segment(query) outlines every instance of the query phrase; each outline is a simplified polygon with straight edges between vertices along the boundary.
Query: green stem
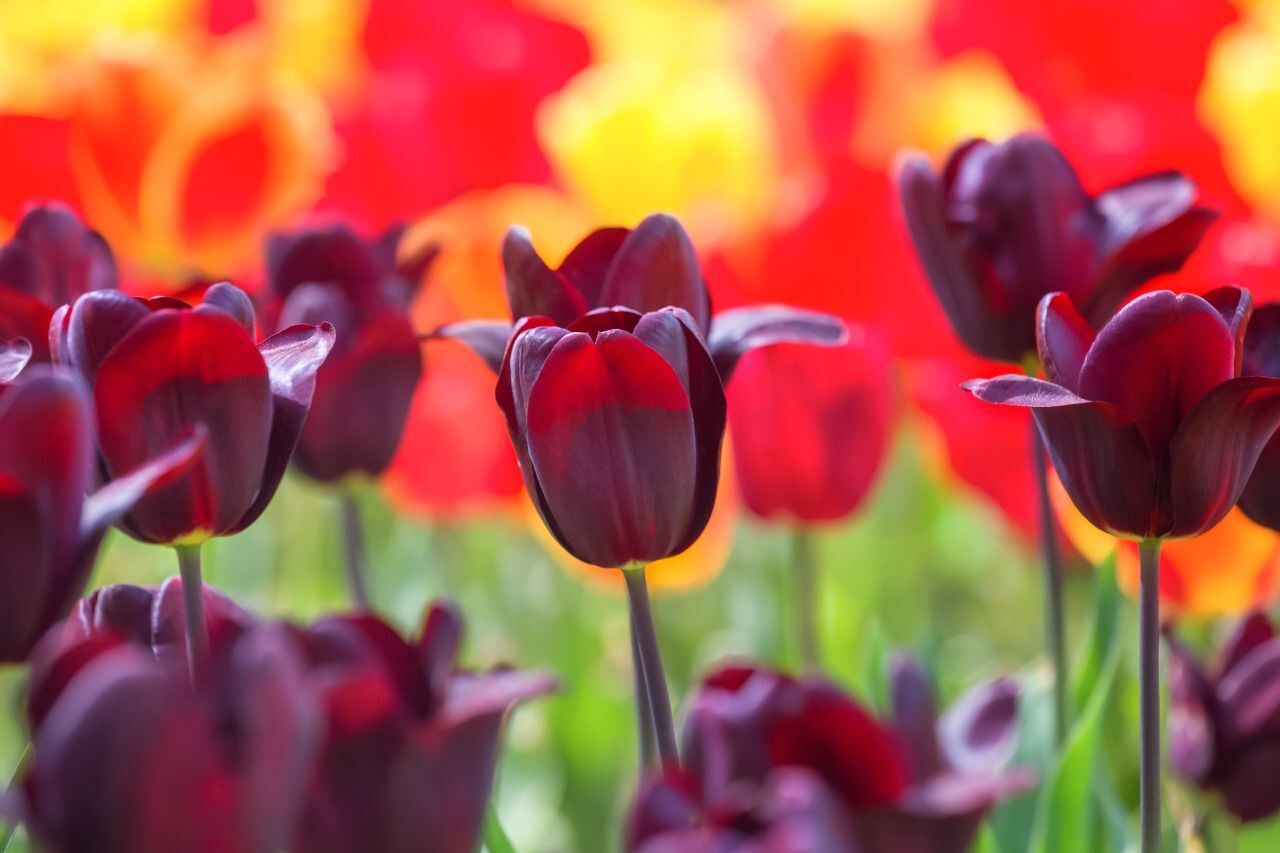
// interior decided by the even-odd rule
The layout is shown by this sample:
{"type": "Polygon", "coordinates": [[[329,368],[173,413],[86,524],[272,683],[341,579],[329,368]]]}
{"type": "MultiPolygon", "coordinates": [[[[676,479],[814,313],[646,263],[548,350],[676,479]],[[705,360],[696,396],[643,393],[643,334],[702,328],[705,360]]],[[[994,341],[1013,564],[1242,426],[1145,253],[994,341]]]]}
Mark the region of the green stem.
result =
{"type": "Polygon", "coordinates": [[[654,737],[653,718],[649,700],[643,660],[640,647],[639,635],[632,610],[630,620],[631,630],[632,662],[635,700],[637,709],[639,764],[639,775],[643,778],[656,762],[656,749],[654,737]]]}
{"type": "Polygon", "coordinates": [[[1144,539],[1140,544],[1140,623],[1139,627],[1140,729],[1140,833],[1142,853],[1158,853],[1160,846],[1161,813],[1160,794],[1160,734],[1159,617],[1158,594],[1160,539],[1144,539]]]}
{"type": "Polygon", "coordinates": [[[201,567],[200,545],[181,545],[176,548],[182,585],[189,669],[193,683],[204,666],[209,654],[209,641],[208,628],[205,616],[201,567]]]}
{"type": "Polygon", "coordinates": [[[344,490],[339,497],[340,519],[344,545],[347,580],[354,601],[361,610],[370,610],[370,601],[368,593],[363,526],[357,502],[350,491],[344,490]]]}
{"type": "MultiPolygon", "coordinates": [[[[645,687],[659,754],[664,766],[677,766],[678,759],[674,724],[669,696],[648,594],[643,565],[632,565],[622,569],[626,585],[631,614],[644,675],[645,687]]],[[[638,695],[637,706],[643,700],[638,695]]]]}
{"type": "Polygon", "coordinates": [[[1054,708],[1055,742],[1060,749],[1064,744],[1069,726],[1068,693],[1069,685],[1068,658],[1066,650],[1062,560],[1056,533],[1055,519],[1049,495],[1047,463],[1044,447],[1034,417],[1031,422],[1031,451],[1038,495],[1039,528],[1045,575],[1045,625],[1047,646],[1054,670],[1054,708]]]}
{"type": "Polygon", "coordinates": [[[516,853],[516,849],[506,833],[499,820],[495,806],[491,802],[486,811],[484,827],[484,843],[487,853],[516,853]]]}
{"type": "Polygon", "coordinates": [[[820,647],[817,608],[817,588],[818,580],[812,535],[805,528],[796,528],[792,538],[792,550],[794,574],[795,627],[797,634],[801,663],[805,671],[814,672],[820,670],[820,647]]]}

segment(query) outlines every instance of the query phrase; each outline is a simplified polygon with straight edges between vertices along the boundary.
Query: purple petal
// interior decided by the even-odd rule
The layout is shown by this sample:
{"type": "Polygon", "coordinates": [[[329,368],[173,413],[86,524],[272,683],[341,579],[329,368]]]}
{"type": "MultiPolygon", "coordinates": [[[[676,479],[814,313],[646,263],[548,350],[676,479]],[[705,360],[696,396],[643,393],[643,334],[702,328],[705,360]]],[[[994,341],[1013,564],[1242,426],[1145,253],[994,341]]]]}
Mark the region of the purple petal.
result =
{"type": "Polygon", "coordinates": [[[655,311],[668,306],[683,308],[693,317],[697,328],[705,335],[710,321],[710,298],[701,273],[696,252],[686,232],[674,217],[664,214],[656,214],[646,218],[628,234],[616,252],[606,274],[599,296],[590,302],[597,306],[622,305],[643,312],[655,311]]]}
{"type": "Polygon", "coordinates": [[[1275,628],[1265,613],[1259,610],[1255,610],[1240,619],[1236,624],[1221,649],[1216,668],[1216,673],[1219,678],[1237,665],[1250,653],[1276,636],[1275,628]]]}
{"type": "Polygon", "coordinates": [[[1241,373],[1245,351],[1244,340],[1253,310],[1253,302],[1251,292],[1235,287],[1227,286],[1214,289],[1206,293],[1203,298],[1219,312],[1231,332],[1235,344],[1236,356],[1236,375],[1241,373]]]}
{"type": "Polygon", "coordinates": [[[463,617],[457,607],[450,602],[436,602],[428,610],[425,616],[421,634],[415,646],[423,670],[435,696],[447,696],[449,682],[453,677],[464,629],[463,617]]]}
{"type": "Polygon", "coordinates": [[[1172,440],[1171,497],[1174,524],[1168,535],[1191,536],[1204,532],[1221,520],[1242,495],[1262,450],[1280,425],[1280,380],[1263,377],[1245,377],[1223,383],[1208,394],[1188,413],[1172,440]]]}
{"type": "Polygon", "coordinates": [[[114,258],[105,241],[95,232],[88,230],[70,209],[58,202],[32,206],[24,214],[11,242],[0,250],[0,277],[10,286],[36,297],[51,308],[72,302],[85,292],[116,287],[117,274],[114,258]]]}
{"type": "Polygon", "coordinates": [[[1042,365],[1048,380],[1074,392],[1079,388],[1079,375],[1086,355],[1095,338],[1093,330],[1065,293],[1048,294],[1041,300],[1037,313],[1037,345],[1042,365]]]}
{"type": "Polygon", "coordinates": [[[979,774],[992,773],[1010,760],[1017,745],[1017,727],[1019,707],[1020,684],[1013,678],[999,678],[972,689],[951,706],[939,721],[939,733],[943,751],[950,765],[958,770],[979,774]]]}
{"type": "Polygon", "coordinates": [[[333,346],[335,334],[332,325],[324,322],[318,326],[298,325],[287,328],[260,343],[258,349],[266,364],[270,380],[273,409],[266,463],[260,488],[252,504],[230,532],[237,532],[251,525],[265,509],[277,489],[301,435],[315,388],[316,374],[333,346]]]}
{"type": "Polygon", "coordinates": [[[224,312],[237,321],[251,338],[255,338],[255,316],[252,302],[244,291],[229,282],[222,282],[214,284],[206,290],[201,304],[224,312]]]}
{"type": "Polygon", "coordinates": [[[135,326],[153,315],[145,303],[116,290],[99,290],[85,295],[74,303],[66,320],[66,357],[69,364],[79,370],[91,384],[95,381],[98,367],[111,351],[135,326]]]}
{"type": "Polygon", "coordinates": [[[1214,762],[1216,733],[1214,729],[1213,708],[1216,704],[1212,690],[1197,660],[1170,632],[1165,631],[1169,690],[1168,731],[1170,761],[1176,772],[1186,779],[1198,782],[1204,781],[1214,762]]]}
{"type": "Polygon", "coordinates": [[[745,352],[755,348],[786,342],[839,346],[848,340],[848,329],[841,320],[825,313],[776,305],[766,305],[725,310],[714,317],[709,338],[709,347],[723,382],[727,384],[738,361],[745,352]]]}
{"type": "Polygon", "coordinates": [[[1076,406],[1090,403],[1066,388],[1056,384],[1020,374],[1006,374],[990,379],[967,380],[960,386],[985,402],[996,404],[1024,407],[1035,409],[1076,406]]]}
{"type": "Polygon", "coordinates": [[[422,337],[429,339],[436,338],[458,340],[469,348],[477,355],[496,373],[501,371],[503,357],[514,328],[511,323],[495,320],[472,320],[453,323],[439,327],[422,337]]]}
{"type": "Polygon", "coordinates": [[[543,672],[525,672],[513,670],[501,670],[488,673],[460,675],[454,678],[444,705],[440,710],[435,722],[444,727],[462,725],[467,721],[492,714],[502,714],[515,706],[538,696],[553,692],[558,689],[558,681],[553,675],[543,672]]]}
{"type": "Polygon", "coordinates": [[[549,268],[534,249],[529,231],[514,225],[508,232],[503,242],[502,255],[508,299],[514,321],[529,316],[549,316],[561,325],[567,325],[589,308],[582,295],[567,281],[549,268]]]}
{"type": "Polygon", "coordinates": [[[931,680],[915,658],[906,654],[895,655],[890,665],[890,690],[892,706],[892,723],[894,731],[902,745],[909,763],[912,779],[924,779],[939,773],[942,767],[938,737],[935,693],[931,680]]]}
{"type": "Polygon", "coordinates": [[[32,354],[32,345],[30,341],[24,338],[18,338],[6,341],[0,341],[0,384],[10,382],[18,376],[31,358],[32,354]]]}
{"type": "Polygon", "coordinates": [[[593,308],[611,304],[631,304],[625,301],[605,301],[602,296],[607,274],[620,248],[631,233],[630,229],[618,227],[605,227],[591,232],[575,246],[565,258],[557,270],[558,274],[567,279],[582,296],[587,307],[593,308]]]}
{"type": "Polygon", "coordinates": [[[1222,802],[1226,809],[1244,823],[1265,820],[1280,812],[1280,787],[1274,783],[1280,770],[1280,743],[1268,741],[1251,745],[1239,751],[1224,770],[1220,785],[1222,802]]]}
{"type": "Polygon", "coordinates": [[[1257,307],[1248,321],[1245,338],[1244,353],[1241,375],[1280,376],[1280,303],[1269,303],[1257,307]]]}
{"type": "Polygon", "coordinates": [[[268,242],[267,263],[271,286],[278,296],[284,297],[297,286],[308,283],[331,283],[340,286],[353,301],[359,302],[372,295],[381,278],[373,253],[365,242],[345,225],[335,224],[302,229],[294,233],[274,235],[268,242]]]}
{"type": "Polygon", "coordinates": [[[1280,735],[1280,639],[1272,639],[1255,649],[1223,676],[1218,685],[1217,696],[1219,700],[1224,730],[1221,734],[1229,738],[1249,737],[1264,734],[1280,735]]]}

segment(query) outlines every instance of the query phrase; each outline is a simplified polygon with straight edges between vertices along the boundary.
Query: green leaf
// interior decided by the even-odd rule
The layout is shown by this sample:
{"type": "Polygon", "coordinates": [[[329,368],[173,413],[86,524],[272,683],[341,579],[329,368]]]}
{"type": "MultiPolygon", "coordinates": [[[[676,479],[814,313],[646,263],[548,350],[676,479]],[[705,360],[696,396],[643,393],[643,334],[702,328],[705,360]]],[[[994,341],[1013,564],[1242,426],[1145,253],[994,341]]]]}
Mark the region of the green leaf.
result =
{"type": "Polygon", "coordinates": [[[984,823],[981,828],[973,848],[972,853],[1001,853],[1001,849],[994,830],[988,823],[984,823]]]}
{"type": "Polygon", "coordinates": [[[1116,642],[1116,638],[1122,597],[1116,584],[1116,553],[1114,549],[1096,568],[1093,601],[1093,615],[1091,628],[1086,635],[1085,644],[1074,670],[1072,690],[1072,702],[1077,717],[1082,713],[1093,692],[1107,657],[1116,642]]]}
{"type": "Polygon", "coordinates": [[[1273,819],[1266,822],[1239,827],[1236,838],[1239,853],[1274,853],[1280,849],[1280,819],[1273,819]]]}
{"type": "Polygon", "coordinates": [[[879,620],[870,618],[858,645],[856,654],[857,662],[854,680],[851,686],[854,694],[860,697],[869,708],[880,716],[890,711],[887,684],[888,647],[879,620]]]}
{"type": "Polygon", "coordinates": [[[484,843],[487,853],[516,853],[515,848],[499,821],[495,807],[491,803],[486,812],[484,830],[484,843]]]}

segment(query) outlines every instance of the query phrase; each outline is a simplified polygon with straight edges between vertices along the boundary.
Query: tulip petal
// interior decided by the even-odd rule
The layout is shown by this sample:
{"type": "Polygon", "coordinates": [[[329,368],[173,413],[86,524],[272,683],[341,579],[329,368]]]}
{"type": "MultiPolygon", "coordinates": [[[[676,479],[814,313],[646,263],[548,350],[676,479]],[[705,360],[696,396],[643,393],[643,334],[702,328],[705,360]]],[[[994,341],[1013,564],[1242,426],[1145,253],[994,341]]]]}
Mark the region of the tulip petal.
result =
{"type": "Polygon", "coordinates": [[[923,779],[934,775],[942,770],[940,747],[936,731],[937,717],[933,684],[917,660],[909,654],[895,655],[890,664],[890,689],[893,729],[904,749],[910,765],[912,779],[923,779]]]}
{"type": "Polygon", "coordinates": [[[558,689],[559,682],[553,675],[543,672],[527,672],[512,670],[499,670],[489,673],[456,675],[450,685],[449,694],[434,723],[447,727],[461,725],[467,721],[489,714],[502,714],[514,706],[537,696],[553,692],[558,689]]]}
{"type": "Polygon", "coordinates": [[[1215,749],[1211,704],[1215,702],[1212,689],[1194,656],[1166,630],[1165,640],[1168,651],[1167,659],[1169,690],[1168,732],[1170,761],[1177,773],[1187,779],[1200,782],[1205,780],[1214,763],[1215,749]]]}
{"type": "Polygon", "coordinates": [[[999,678],[978,686],[964,695],[944,713],[939,722],[939,733],[943,751],[949,764],[959,771],[980,774],[992,773],[1012,758],[1017,745],[1020,684],[1012,678],[999,678]]]}
{"type": "Polygon", "coordinates": [[[277,489],[300,438],[315,390],[316,376],[334,344],[335,335],[333,327],[326,322],[317,326],[301,324],[287,328],[261,342],[257,347],[268,370],[272,403],[270,430],[265,463],[259,489],[251,505],[229,532],[238,532],[250,526],[264,511],[277,489]]]}
{"type": "Polygon", "coordinates": [[[72,302],[84,292],[116,287],[116,265],[110,249],[100,235],[87,229],[70,209],[58,202],[34,206],[26,211],[11,242],[0,250],[0,281],[38,299],[51,309],[72,302]]]}
{"type": "Polygon", "coordinates": [[[1254,650],[1274,638],[1276,633],[1271,621],[1263,611],[1254,610],[1238,621],[1222,647],[1216,667],[1216,675],[1220,678],[1232,669],[1254,650]]]}
{"type": "Polygon", "coordinates": [[[1280,424],[1280,380],[1264,377],[1244,377],[1223,383],[1208,394],[1187,414],[1172,440],[1171,451],[1172,462],[1170,491],[1173,513],[1171,536],[1192,536],[1203,532],[1218,522],[1241,497],[1260,454],[1280,424]]]}
{"type": "Polygon", "coordinates": [[[50,307],[35,298],[23,293],[5,288],[0,281],[0,339],[26,338],[33,346],[33,358],[38,361],[44,361],[49,359],[48,337],[53,311],[50,307]]]}
{"type": "Polygon", "coordinates": [[[1079,374],[1087,353],[1095,338],[1093,330],[1076,308],[1067,294],[1059,292],[1047,295],[1040,302],[1037,312],[1037,345],[1042,366],[1048,380],[1074,392],[1079,388],[1079,374]]]}
{"type": "Polygon", "coordinates": [[[620,248],[631,233],[630,229],[618,227],[605,227],[591,232],[570,251],[557,270],[558,274],[567,279],[582,296],[588,308],[612,304],[625,304],[640,310],[640,306],[631,304],[626,300],[613,299],[606,301],[603,295],[607,274],[620,248]]]}
{"type": "Polygon", "coordinates": [[[1200,296],[1159,291],[1141,296],[1127,305],[1102,329],[1087,355],[1080,372],[1080,397],[1115,404],[1136,424],[1153,452],[1163,459],[1180,422],[1207,393],[1235,375],[1235,346],[1232,334],[1219,312],[1200,296]]]}
{"type": "Polygon", "coordinates": [[[1277,769],[1280,765],[1280,744],[1272,740],[1249,746],[1234,757],[1228,775],[1223,780],[1220,787],[1223,806],[1243,823],[1261,821],[1274,816],[1280,809],[1280,787],[1275,784],[1277,769]]]}
{"type": "Polygon", "coordinates": [[[702,333],[706,334],[710,320],[710,301],[707,288],[703,280],[696,252],[686,232],[674,217],[664,214],[655,214],[646,218],[628,234],[612,260],[595,305],[621,305],[643,312],[655,311],[668,306],[683,308],[691,315],[702,333]]]}
{"type": "Polygon", "coordinates": [[[502,255],[508,299],[514,321],[529,316],[549,316],[561,325],[567,325],[589,308],[582,295],[567,281],[549,268],[534,249],[529,232],[522,227],[514,226],[507,233],[502,246],[502,255]]]}
{"type": "Polygon", "coordinates": [[[49,622],[42,620],[43,603],[48,599],[48,589],[55,581],[53,560],[45,528],[50,521],[42,515],[41,508],[35,498],[17,480],[0,473],[0,536],[4,544],[4,552],[0,559],[0,582],[5,592],[0,609],[0,663],[17,663],[22,661],[49,622]]]}
{"type": "Polygon", "coordinates": [[[33,350],[31,342],[25,338],[17,338],[12,340],[0,341],[0,384],[10,382],[18,376],[31,358],[33,350]]]}
{"type": "Polygon", "coordinates": [[[511,323],[495,320],[471,320],[448,324],[439,327],[423,336],[427,339],[437,338],[458,340],[478,356],[496,373],[500,372],[505,351],[514,329],[511,323]]]}
{"type": "Polygon", "coordinates": [[[848,341],[848,329],[841,320],[825,313],[776,305],[763,305],[726,310],[715,315],[709,338],[709,347],[723,382],[726,386],[738,361],[745,352],[755,348],[785,342],[837,346],[848,341]]]}
{"type": "Polygon", "coordinates": [[[339,285],[354,302],[360,302],[378,283],[381,276],[373,255],[363,240],[343,224],[334,224],[301,231],[296,234],[277,234],[268,241],[267,254],[268,273],[272,288],[280,297],[286,296],[297,286],[309,283],[339,285]]]}
{"type": "Polygon", "coordinates": [[[1241,375],[1280,376],[1280,303],[1269,303],[1256,308],[1249,320],[1245,336],[1244,353],[1241,375]]]}
{"type": "MultiPolygon", "coordinates": [[[[183,583],[181,577],[169,577],[154,591],[149,619],[151,628],[149,644],[156,659],[170,664],[179,670],[186,669],[187,649],[186,610],[183,595],[183,583]]],[[[211,660],[220,660],[242,635],[256,624],[256,619],[226,594],[206,583],[201,586],[205,620],[212,651],[211,660]]]]}
{"type": "Polygon", "coordinates": [[[1231,736],[1244,737],[1266,733],[1274,733],[1280,730],[1280,640],[1273,638],[1251,652],[1233,668],[1223,675],[1217,686],[1217,690],[1224,731],[1231,736]]]}
{"type": "Polygon", "coordinates": [[[624,330],[602,331],[594,341],[585,333],[568,333],[555,342],[528,394],[526,433],[529,457],[559,541],[575,557],[606,569],[673,556],[687,539],[697,484],[697,435],[689,399],[674,369],[654,350],[624,330]]]}
{"type": "Polygon", "coordinates": [[[1231,333],[1235,344],[1236,356],[1236,375],[1241,373],[1245,348],[1244,343],[1247,327],[1253,312],[1253,302],[1251,293],[1247,290],[1230,286],[1215,288],[1204,294],[1203,298],[1219,312],[1231,333]]]}
{"type": "Polygon", "coordinates": [[[66,355],[69,364],[81,372],[91,384],[95,381],[99,365],[119,342],[137,325],[152,315],[146,304],[121,292],[112,290],[102,290],[89,293],[77,300],[72,306],[67,320],[66,355]]]}
{"type": "MultiPolygon", "coordinates": [[[[251,338],[255,336],[255,316],[252,302],[244,291],[229,282],[220,282],[212,285],[205,292],[201,306],[209,306],[225,313],[237,320],[251,338]]],[[[202,310],[198,306],[196,310],[202,310]]]]}
{"type": "Polygon", "coordinates": [[[456,606],[449,602],[436,602],[426,612],[420,636],[415,644],[415,650],[434,696],[443,697],[447,695],[449,682],[454,674],[464,629],[463,617],[456,606]]]}

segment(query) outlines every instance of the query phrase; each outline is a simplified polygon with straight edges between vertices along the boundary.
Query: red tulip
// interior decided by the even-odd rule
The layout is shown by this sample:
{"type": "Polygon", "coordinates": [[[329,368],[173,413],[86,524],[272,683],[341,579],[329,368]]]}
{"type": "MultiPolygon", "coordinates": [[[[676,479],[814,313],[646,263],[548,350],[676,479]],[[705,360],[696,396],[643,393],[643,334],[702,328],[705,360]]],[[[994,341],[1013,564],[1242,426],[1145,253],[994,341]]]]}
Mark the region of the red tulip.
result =
{"type": "Polygon", "coordinates": [[[108,528],[149,495],[162,493],[168,484],[185,473],[204,448],[204,435],[175,435],[150,458],[142,458],[110,484],[86,498],[94,479],[94,432],[90,396],[76,376],[36,367],[0,391],[0,537],[6,543],[0,565],[0,663],[22,660],[45,629],[66,614],[85,584],[102,538],[108,528]]]}
{"type": "Polygon", "coordinates": [[[412,397],[422,372],[420,346],[406,311],[433,252],[425,252],[399,267],[395,257],[401,230],[392,230],[379,243],[367,244],[343,225],[307,229],[273,238],[268,248],[268,265],[279,328],[302,322],[330,322],[337,332],[334,348],[317,374],[315,395],[293,461],[307,476],[330,483],[354,473],[378,476],[387,468],[400,442],[412,397]]]}
{"type": "Polygon", "coordinates": [[[368,615],[324,618],[302,635],[311,668],[310,680],[320,697],[329,724],[326,742],[293,849],[305,853],[363,850],[407,853],[428,848],[435,853],[471,853],[478,842],[495,767],[503,718],[515,704],[553,689],[556,683],[548,676],[510,670],[468,674],[455,668],[463,628],[460,615],[450,607],[437,604],[427,612],[420,636],[410,644],[379,619],[368,615]]]}
{"type": "Polygon", "coordinates": [[[955,148],[940,174],[919,154],[904,159],[898,177],[903,213],[920,261],[957,335],[979,356],[1017,364],[1036,353],[1035,309],[1045,293],[1066,292],[1096,329],[1127,296],[1152,277],[1181,268],[1217,214],[1195,204],[1196,188],[1180,173],[1166,172],[1139,178],[1092,197],[1085,192],[1070,164],[1052,144],[1036,136],[1021,135],[999,144],[974,139],[955,148]]]}
{"type": "Polygon", "coordinates": [[[1103,531],[1134,538],[1173,538],[1199,535],[1221,520],[1241,495],[1261,451],[1280,423],[1280,379],[1240,375],[1243,338],[1252,303],[1247,291],[1223,287],[1203,297],[1159,291],[1145,295],[1126,305],[1096,336],[1065,294],[1050,294],[1040,304],[1037,326],[1040,359],[1049,381],[1013,374],[964,384],[983,401],[1031,408],[1055,469],[1080,513],[1103,531]]]}
{"type": "Polygon", "coordinates": [[[879,468],[890,436],[892,402],[891,367],[885,348],[859,330],[841,348],[785,343],[759,349],[743,357],[728,388],[728,413],[738,485],[747,507],[760,518],[811,522],[832,521],[847,517],[861,504],[879,468]]]}
{"type": "Polygon", "coordinates": [[[333,343],[334,331],[329,324],[292,326],[255,345],[252,308],[246,295],[231,284],[218,284],[207,290],[203,303],[193,308],[172,296],[140,301],[110,290],[88,293],[55,317],[51,338],[57,358],[79,370],[92,384],[100,432],[98,446],[103,473],[110,479],[132,468],[194,427],[203,428],[207,440],[190,472],[139,502],[120,525],[131,535],[146,542],[193,545],[209,537],[237,532],[256,520],[274,494],[301,433],[313,393],[316,373],[333,343]]]}
{"type": "Polygon", "coordinates": [[[55,309],[92,290],[116,288],[117,280],[115,261],[108,245],[96,232],[88,230],[69,209],[58,203],[28,206],[12,239],[0,249],[0,338],[24,338],[30,342],[35,361],[49,361],[49,323],[55,309]]]}

